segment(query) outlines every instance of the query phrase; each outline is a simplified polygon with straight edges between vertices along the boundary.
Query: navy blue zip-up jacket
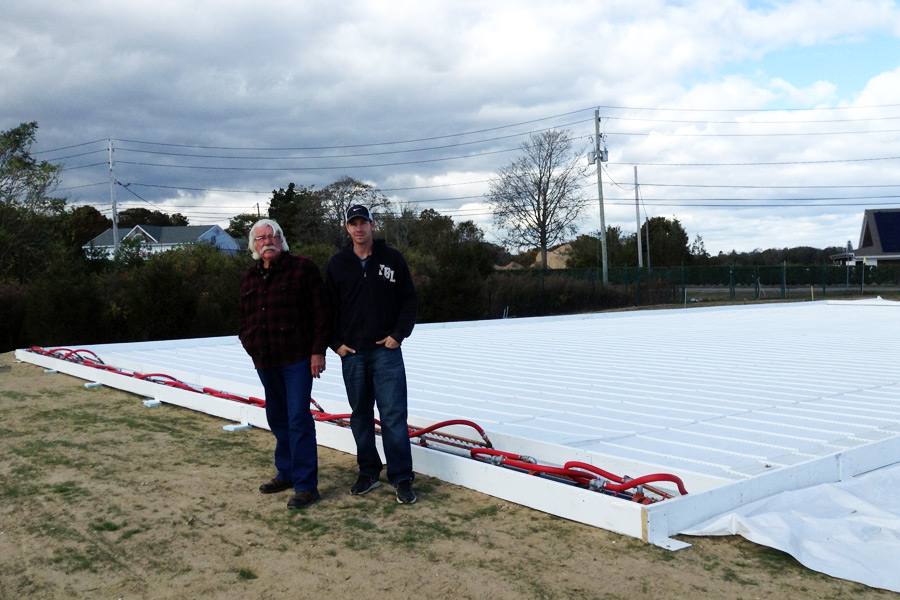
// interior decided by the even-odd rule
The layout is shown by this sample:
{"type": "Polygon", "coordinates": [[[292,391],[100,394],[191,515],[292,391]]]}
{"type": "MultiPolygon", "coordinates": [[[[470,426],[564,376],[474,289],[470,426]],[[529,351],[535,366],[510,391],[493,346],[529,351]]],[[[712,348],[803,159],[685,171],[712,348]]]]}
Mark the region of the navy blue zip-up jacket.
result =
{"type": "Polygon", "coordinates": [[[388,246],[384,239],[375,239],[372,252],[364,271],[360,260],[353,250],[352,241],[330,258],[326,272],[326,285],[331,301],[334,317],[330,347],[336,351],[342,344],[358,351],[370,350],[377,347],[376,342],[390,336],[400,342],[412,333],[417,313],[417,295],[407,263],[400,252],[388,246]]]}

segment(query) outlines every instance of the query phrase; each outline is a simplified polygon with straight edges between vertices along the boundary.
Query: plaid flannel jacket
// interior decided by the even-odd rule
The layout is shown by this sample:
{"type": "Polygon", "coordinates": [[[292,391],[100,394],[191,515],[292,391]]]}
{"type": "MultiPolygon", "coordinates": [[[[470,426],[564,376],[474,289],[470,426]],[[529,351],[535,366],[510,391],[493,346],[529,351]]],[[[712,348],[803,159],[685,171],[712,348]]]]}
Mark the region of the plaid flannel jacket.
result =
{"type": "Polygon", "coordinates": [[[324,354],[329,342],[331,311],[325,286],[318,268],[311,260],[285,252],[279,256],[269,269],[263,269],[262,261],[258,261],[245,272],[242,280],[239,305],[239,338],[258,369],[282,367],[304,360],[314,354],[324,354]]]}

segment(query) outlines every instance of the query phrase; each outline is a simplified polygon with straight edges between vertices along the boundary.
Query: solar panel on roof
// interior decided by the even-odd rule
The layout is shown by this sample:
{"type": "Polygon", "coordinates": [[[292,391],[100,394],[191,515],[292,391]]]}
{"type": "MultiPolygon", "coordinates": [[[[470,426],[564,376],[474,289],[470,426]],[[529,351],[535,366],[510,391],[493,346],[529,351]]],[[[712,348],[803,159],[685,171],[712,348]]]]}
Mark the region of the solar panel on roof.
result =
{"type": "Polygon", "coordinates": [[[876,212],[874,215],[880,238],[883,252],[900,252],[900,211],[893,212],[876,212]]]}

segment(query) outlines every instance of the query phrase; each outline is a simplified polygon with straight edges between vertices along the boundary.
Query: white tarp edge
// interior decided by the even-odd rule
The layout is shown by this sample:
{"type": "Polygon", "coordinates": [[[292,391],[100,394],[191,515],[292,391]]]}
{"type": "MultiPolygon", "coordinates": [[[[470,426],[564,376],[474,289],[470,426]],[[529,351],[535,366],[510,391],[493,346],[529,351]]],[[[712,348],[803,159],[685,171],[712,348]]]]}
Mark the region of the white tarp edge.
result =
{"type": "Polygon", "coordinates": [[[849,481],[826,484],[784,493],[751,503],[702,523],[681,533],[694,536],[727,535],[738,534],[751,541],[786,552],[811,569],[833,576],[900,593],[900,571],[897,567],[897,549],[900,545],[900,463],[859,476],[849,481]]]}

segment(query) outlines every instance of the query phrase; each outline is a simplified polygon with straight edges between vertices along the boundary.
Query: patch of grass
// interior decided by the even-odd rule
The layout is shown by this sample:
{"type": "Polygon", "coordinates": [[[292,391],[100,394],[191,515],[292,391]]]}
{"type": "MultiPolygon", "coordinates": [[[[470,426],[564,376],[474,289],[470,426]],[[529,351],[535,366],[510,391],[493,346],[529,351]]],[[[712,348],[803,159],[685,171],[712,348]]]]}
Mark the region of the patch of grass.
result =
{"type": "Polygon", "coordinates": [[[717,559],[713,558],[705,562],[701,565],[703,569],[709,572],[714,570],[718,567],[719,563],[717,559]]]}
{"type": "Polygon", "coordinates": [[[123,527],[127,525],[127,521],[122,523],[124,524],[120,525],[107,520],[97,520],[90,525],[92,530],[99,531],[104,531],[108,532],[113,531],[117,531],[123,527]]]}
{"type": "Polygon", "coordinates": [[[473,514],[473,518],[493,517],[497,515],[499,511],[499,505],[491,505],[476,510],[473,514]]]}
{"type": "Polygon", "coordinates": [[[101,543],[96,543],[81,536],[74,545],[65,546],[55,550],[51,561],[55,564],[60,565],[66,572],[71,573],[82,571],[97,573],[103,570],[121,568],[122,564],[116,551],[112,547],[108,548],[101,543]]]}
{"type": "Polygon", "coordinates": [[[677,553],[654,546],[644,547],[644,550],[650,553],[653,560],[664,562],[671,562],[676,560],[676,554],[677,553]]]}
{"type": "Polygon", "coordinates": [[[21,498],[28,495],[22,487],[5,482],[0,485],[0,499],[5,500],[11,500],[21,498]]]}
{"type": "Polygon", "coordinates": [[[26,526],[26,531],[30,534],[51,538],[57,542],[61,540],[81,539],[82,536],[68,525],[68,520],[58,519],[39,518],[41,519],[32,519],[26,526]]]}
{"type": "Polygon", "coordinates": [[[52,560],[53,563],[62,566],[67,573],[72,573],[82,571],[96,572],[93,566],[93,560],[88,555],[76,550],[69,549],[56,551],[52,560]]]}
{"type": "Polygon", "coordinates": [[[14,466],[11,472],[15,475],[21,477],[34,477],[39,471],[36,466],[28,463],[22,463],[14,466]]]}
{"type": "Polygon", "coordinates": [[[90,495],[87,489],[79,486],[75,481],[67,481],[51,486],[51,492],[58,495],[68,502],[72,502],[79,497],[89,497],[90,495]]]}
{"type": "Polygon", "coordinates": [[[46,410],[38,412],[35,416],[37,420],[50,423],[59,422],[64,422],[67,428],[72,428],[82,430],[86,427],[97,427],[104,426],[104,430],[115,426],[115,419],[111,419],[104,416],[102,412],[89,411],[83,408],[73,408],[46,410]]]}
{"type": "Polygon", "coordinates": [[[438,521],[428,521],[420,520],[408,524],[403,530],[399,536],[391,538],[391,542],[395,545],[412,550],[430,542],[437,537],[446,538],[451,538],[460,536],[464,537],[469,535],[465,531],[458,529],[454,529],[447,525],[438,521]]]}
{"type": "Polygon", "coordinates": [[[65,440],[59,440],[49,443],[44,440],[27,440],[23,443],[10,448],[8,453],[28,460],[35,466],[61,466],[74,467],[85,466],[85,462],[73,458],[72,453],[90,450],[86,444],[79,444],[65,440]]]}
{"type": "MultiPolygon", "coordinates": [[[[6,428],[0,428],[0,439],[7,440],[14,439],[12,438],[28,435],[28,433],[24,431],[18,431],[6,428]]],[[[0,415],[4,414],[0,411],[0,415]]],[[[1,393],[0,397],[2,397],[1,393]]]]}
{"type": "Polygon", "coordinates": [[[760,563],[772,569],[780,571],[787,568],[806,570],[793,556],[782,551],[773,548],[762,546],[757,547],[756,557],[760,563]]]}
{"type": "Polygon", "coordinates": [[[743,585],[752,585],[756,586],[759,584],[743,577],[728,566],[723,571],[723,578],[725,581],[737,583],[743,585]]]}
{"type": "Polygon", "coordinates": [[[119,537],[119,541],[124,541],[129,539],[135,535],[142,533],[148,530],[148,528],[144,527],[134,528],[124,530],[119,537]]]}
{"type": "Polygon", "coordinates": [[[36,481],[39,470],[33,465],[29,463],[16,464],[10,471],[10,474],[0,482],[0,499],[11,500],[24,498],[34,496],[40,493],[41,487],[36,481]]]}
{"type": "Polygon", "coordinates": [[[239,578],[245,580],[251,580],[258,579],[258,577],[251,569],[243,568],[238,570],[238,574],[239,578]]]}
{"type": "Polygon", "coordinates": [[[327,533],[327,528],[324,523],[315,520],[297,513],[296,511],[290,511],[283,531],[288,532],[292,531],[306,534],[311,537],[316,538],[327,533]]]}
{"type": "Polygon", "coordinates": [[[0,398],[8,399],[14,401],[21,401],[38,398],[38,395],[24,392],[21,392],[6,390],[0,392],[0,398]]]}
{"type": "Polygon", "coordinates": [[[365,535],[356,535],[346,538],[344,543],[346,547],[352,550],[363,550],[371,548],[375,546],[374,537],[365,535]]]}
{"type": "Polygon", "coordinates": [[[365,531],[373,531],[377,529],[377,527],[375,524],[365,520],[354,517],[350,517],[345,519],[343,523],[348,526],[355,529],[359,529],[365,531]]]}

